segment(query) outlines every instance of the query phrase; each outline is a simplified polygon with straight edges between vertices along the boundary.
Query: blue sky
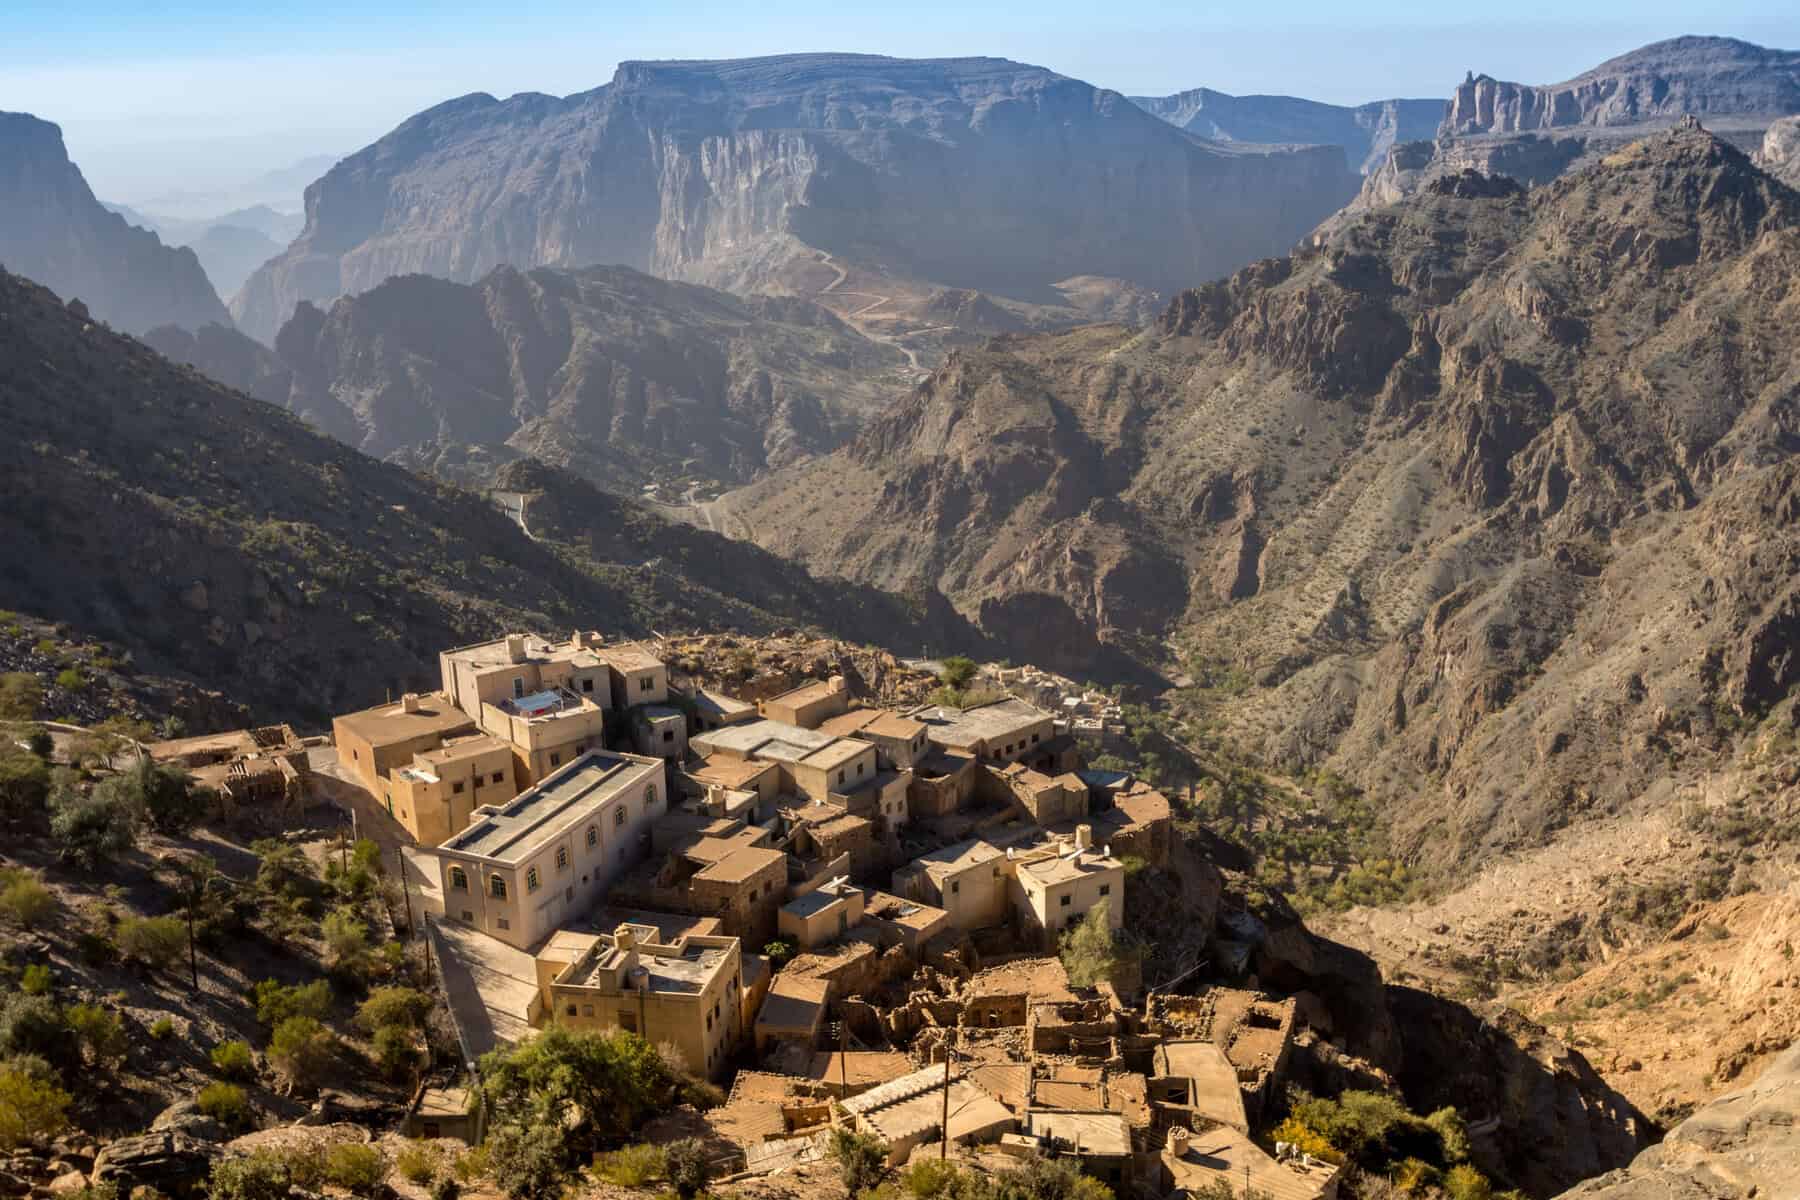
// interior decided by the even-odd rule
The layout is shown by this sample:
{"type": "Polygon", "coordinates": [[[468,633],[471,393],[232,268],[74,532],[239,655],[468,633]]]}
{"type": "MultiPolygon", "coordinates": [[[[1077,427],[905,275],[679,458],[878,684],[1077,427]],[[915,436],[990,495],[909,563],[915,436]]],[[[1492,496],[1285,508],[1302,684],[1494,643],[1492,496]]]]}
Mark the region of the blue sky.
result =
{"type": "Polygon", "coordinates": [[[1686,33],[1728,34],[1775,46],[1800,47],[1800,7],[1791,0],[1727,0],[1705,6],[1661,0],[1519,1],[1509,6],[1446,5],[1440,0],[1375,0],[1356,6],[1313,0],[1218,6],[1192,0],[1038,0],[1028,3],[765,0],[761,3],[495,0],[317,0],[305,5],[266,4],[255,0],[4,0],[0,28],[0,109],[30,111],[62,125],[72,153],[101,197],[149,206],[178,192],[200,207],[249,177],[311,155],[354,151],[422,107],[469,91],[573,93],[604,83],[621,59],[740,56],[798,50],[848,50],[912,56],[991,54],[1032,62],[1120,91],[1160,93],[1203,85],[1234,93],[1277,92],[1346,103],[1391,96],[1444,96],[1469,69],[1528,82],[1555,82],[1646,41],[1686,33]]]}

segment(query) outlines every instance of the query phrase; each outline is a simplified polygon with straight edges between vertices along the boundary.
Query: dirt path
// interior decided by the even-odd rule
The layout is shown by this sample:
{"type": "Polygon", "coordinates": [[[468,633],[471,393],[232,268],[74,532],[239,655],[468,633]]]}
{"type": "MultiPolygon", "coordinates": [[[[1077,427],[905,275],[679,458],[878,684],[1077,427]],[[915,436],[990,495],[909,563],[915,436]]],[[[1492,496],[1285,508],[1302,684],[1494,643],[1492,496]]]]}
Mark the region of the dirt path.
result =
{"type": "MultiPolygon", "coordinates": [[[[832,295],[863,298],[871,302],[862,307],[843,315],[843,319],[871,339],[893,346],[906,356],[910,369],[917,375],[927,375],[930,371],[920,363],[918,351],[902,342],[899,335],[870,328],[861,322],[892,302],[892,296],[853,290],[839,290],[848,277],[848,270],[837,262],[834,256],[825,251],[818,251],[820,263],[835,272],[835,278],[818,291],[817,297],[832,295]]],[[[948,323],[906,331],[911,336],[953,328],[948,323]]]]}

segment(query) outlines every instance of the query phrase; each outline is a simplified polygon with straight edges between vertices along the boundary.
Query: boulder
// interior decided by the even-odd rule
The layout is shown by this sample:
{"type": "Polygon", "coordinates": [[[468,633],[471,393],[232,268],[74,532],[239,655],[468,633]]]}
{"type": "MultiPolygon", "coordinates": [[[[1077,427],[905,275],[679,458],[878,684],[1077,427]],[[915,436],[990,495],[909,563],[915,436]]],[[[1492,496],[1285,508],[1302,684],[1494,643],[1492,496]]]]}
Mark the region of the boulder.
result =
{"type": "Polygon", "coordinates": [[[119,1139],[103,1148],[97,1158],[92,1178],[94,1184],[112,1184],[124,1195],[139,1186],[151,1187],[168,1196],[181,1197],[200,1190],[219,1151],[216,1145],[177,1130],[162,1130],[119,1139]]]}
{"type": "Polygon", "coordinates": [[[183,1133],[203,1141],[214,1142],[225,1142],[230,1134],[220,1123],[200,1110],[196,1102],[192,1100],[183,1100],[172,1104],[157,1116],[150,1127],[152,1132],[174,1131],[183,1133]]]}

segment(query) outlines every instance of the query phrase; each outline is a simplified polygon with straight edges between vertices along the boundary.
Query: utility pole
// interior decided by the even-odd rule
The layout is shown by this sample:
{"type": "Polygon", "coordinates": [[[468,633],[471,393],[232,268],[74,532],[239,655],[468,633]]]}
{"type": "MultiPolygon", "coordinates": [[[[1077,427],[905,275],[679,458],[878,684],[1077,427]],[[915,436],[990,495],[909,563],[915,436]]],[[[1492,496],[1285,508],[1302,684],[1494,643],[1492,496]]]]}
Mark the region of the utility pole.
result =
{"type": "Polygon", "coordinates": [[[195,875],[190,877],[187,918],[190,958],[191,990],[197,994],[198,990],[197,959],[195,923],[195,912],[199,899],[198,892],[199,878],[195,875]]]}
{"type": "Polygon", "coordinates": [[[410,886],[407,876],[406,863],[403,846],[396,846],[396,851],[409,931],[423,933],[415,929],[412,909],[410,903],[410,886]]]}
{"type": "Polygon", "coordinates": [[[947,1036],[942,1104],[942,1139],[940,1149],[940,1161],[946,1160],[949,1141],[949,1101],[952,1063],[954,1058],[956,1032],[960,1025],[960,1017],[958,1026],[952,1027],[947,1036]]]}
{"type": "Polygon", "coordinates": [[[840,1056],[840,1087],[842,1096],[848,1099],[847,1078],[847,1021],[840,1020],[838,1024],[840,1056]]]}

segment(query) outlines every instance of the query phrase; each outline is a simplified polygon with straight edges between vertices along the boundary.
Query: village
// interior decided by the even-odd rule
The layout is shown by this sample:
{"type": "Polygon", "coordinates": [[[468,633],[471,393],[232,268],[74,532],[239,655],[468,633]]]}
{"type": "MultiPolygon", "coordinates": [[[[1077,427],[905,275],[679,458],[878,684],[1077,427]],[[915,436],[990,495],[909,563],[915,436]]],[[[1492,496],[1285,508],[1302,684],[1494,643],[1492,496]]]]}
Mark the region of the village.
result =
{"type": "MultiPolygon", "coordinates": [[[[1298,1005],[1230,975],[1230,946],[1171,980],[1147,981],[1129,960],[1102,977],[1074,980],[1058,950],[1082,926],[1156,939],[1132,914],[1133,875],[1169,863],[1173,833],[1170,800],[1131,774],[1086,764],[1118,707],[1032,668],[983,668],[984,691],[960,706],[862,696],[841,674],[728,690],[670,665],[669,647],[578,632],[557,639],[522,632],[438,654],[440,688],[335,717],[328,747],[279,727],[149,746],[154,757],[188,766],[229,805],[328,797],[368,827],[384,824],[404,865],[407,905],[418,904],[465,1067],[550,1025],[635,1032],[725,1090],[725,1101],[669,1135],[702,1135],[731,1172],[750,1178],[823,1159],[830,1130],[847,1126],[885,1142],[891,1165],[938,1154],[994,1164],[1039,1154],[1067,1155],[1122,1196],[1247,1195],[1293,1200],[1335,1196],[1338,1167],[1259,1137],[1279,1106],[1291,1047],[1306,1025],[1298,1005]]],[[[415,1135],[480,1140],[483,1118],[464,1077],[425,1088],[408,1120],[415,1135]]]]}

